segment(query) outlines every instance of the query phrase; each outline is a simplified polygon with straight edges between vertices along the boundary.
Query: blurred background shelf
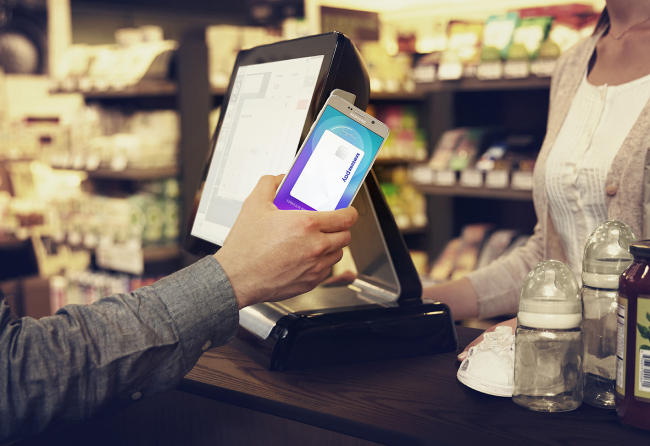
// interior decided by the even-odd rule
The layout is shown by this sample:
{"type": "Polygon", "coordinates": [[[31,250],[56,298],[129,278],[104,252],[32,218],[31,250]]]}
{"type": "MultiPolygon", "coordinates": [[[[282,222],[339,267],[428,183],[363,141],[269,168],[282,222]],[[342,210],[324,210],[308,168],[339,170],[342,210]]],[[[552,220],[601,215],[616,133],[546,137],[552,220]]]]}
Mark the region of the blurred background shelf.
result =
{"type": "Polygon", "coordinates": [[[551,79],[547,77],[530,76],[525,78],[485,80],[474,78],[464,78],[457,80],[449,80],[418,84],[416,90],[418,94],[424,97],[425,93],[438,92],[486,91],[502,91],[517,90],[546,89],[550,88],[551,79]]]}
{"type": "Polygon", "coordinates": [[[168,80],[145,80],[135,85],[126,87],[122,89],[112,89],[100,90],[94,89],[87,91],[76,90],[72,91],[60,88],[51,90],[51,93],[79,93],[88,99],[117,98],[144,97],[175,96],[178,91],[178,87],[176,83],[168,80]]]}
{"type": "Polygon", "coordinates": [[[374,165],[383,166],[401,165],[405,165],[417,163],[420,163],[424,160],[420,160],[409,158],[379,158],[375,160],[374,165]]]}
{"type": "Polygon", "coordinates": [[[130,168],[120,171],[116,171],[107,169],[89,170],[82,170],[58,168],[56,169],[79,171],[87,173],[90,179],[122,180],[133,181],[142,181],[169,178],[177,176],[179,174],[179,170],[177,166],[168,166],[166,167],[142,168],[130,168]]]}
{"type": "Polygon", "coordinates": [[[428,226],[414,226],[410,227],[400,228],[400,232],[405,235],[409,235],[424,234],[429,230],[428,226]]]}
{"type": "Polygon", "coordinates": [[[151,263],[162,262],[177,259],[181,254],[181,250],[179,246],[151,246],[143,248],[143,255],[145,263],[151,263]]]}
{"type": "Polygon", "coordinates": [[[466,187],[457,185],[453,186],[445,186],[427,185],[415,183],[413,185],[420,191],[425,194],[429,195],[478,198],[489,199],[511,200],[522,201],[532,201],[532,190],[520,190],[508,188],[507,189],[487,188],[483,187],[479,188],[466,187]]]}
{"type": "Polygon", "coordinates": [[[425,99],[427,91],[423,91],[405,92],[371,92],[370,100],[378,100],[382,101],[386,100],[397,101],[412,101],[421,100],[425,99]]]}

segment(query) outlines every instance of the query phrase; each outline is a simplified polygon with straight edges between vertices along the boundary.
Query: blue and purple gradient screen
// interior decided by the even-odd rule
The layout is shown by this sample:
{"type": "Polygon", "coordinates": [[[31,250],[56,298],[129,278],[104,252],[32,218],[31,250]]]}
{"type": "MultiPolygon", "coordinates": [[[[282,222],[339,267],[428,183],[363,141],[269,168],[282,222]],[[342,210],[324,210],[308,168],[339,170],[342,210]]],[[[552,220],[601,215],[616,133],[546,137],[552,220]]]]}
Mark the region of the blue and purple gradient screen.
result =
{"type": "Polygon", "coordinates": [[[303,148],[273,202],[279,209],[288,210],[316,210],[303,202],[289,195],[308,161],[326,130],[328,130],[346,141],[362,150],[364,154],[335,209],[348,207],[351,201],[382,144],[383,138],[334,108],[328,105],[303,148]]]}

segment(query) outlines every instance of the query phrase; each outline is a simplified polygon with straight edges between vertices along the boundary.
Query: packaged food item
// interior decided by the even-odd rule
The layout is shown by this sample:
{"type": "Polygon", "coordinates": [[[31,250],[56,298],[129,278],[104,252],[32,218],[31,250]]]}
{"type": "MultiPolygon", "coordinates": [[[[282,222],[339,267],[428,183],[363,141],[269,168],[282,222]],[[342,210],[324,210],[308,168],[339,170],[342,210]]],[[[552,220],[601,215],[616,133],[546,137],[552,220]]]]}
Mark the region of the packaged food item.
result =
{"type": "Polygon", "coordinates": [[[483,33],[481,61],[497,61],[506,59],[511,44],[515,29],[519,21],[519,16],[515,11],[500,15],[492,15],[487,19],[483,33]]]}
{"type": "Polygon", "coordinates": [[[510,245],[517,235],[517,231],[509,229],[502,229],[496,231],[491,234],[481,250],[475,269],[479,269],[489,264],[503,254],[510,245]]]}
{"type": "Polygon", "coordinates": [[[514,32],[512,43],[508,51],[507,60],[531,60],[536,58],[542,43],[547,37],[553,18],[551,17],[528,17],[520,20],[518,25],[514,32]]]}
{"type": "Polygon", "coordinates": [[[449,241],[434,264],[429,274],[431,279],[437,282],[442,282],[448,280],[456,264],[457,258],[463,243],[462,236],[449,241]]]}
{"type": "Polygon", "coordinates": [[[481,38],[484,28],[483,23],[475,22],[453,21],[449,23],[448,34],[448,42],[447,49],[442,53],[438,73],[438,79],[445,80],[457,79],[462,78],[465,68],[475,66],[479,63],[480,59],[481,38]]]}
{"type": "Polygon", "coordinates": [[[434,170],[445,170],[449,168],[449,163],[453,155],[456,148],[461,140],[467,133],[470,130],[466,128],[458,128],[456,129],[448,130],[444,132],[437,144],[433,152],[429,163],[429,167],[434,170]]]}
{"type": "Polygon", "coordinates": [[[470,128],[456,146],[449,162],[449,169],[456,171],[461,171],[470,166],[473,166],[480,149],[481,144],[487,132],[487,130],[483,128],[470,128]]]}
{"type": "Polygon", "coordinates": [[[476,269],[479,253],[484,241],[492,228],[491,224],[472,224],[464,227],[462,233],[463,244],[458,254],[454,268],[451,276],[451,280],[456,280],[462,278],[470,272],[476,269]]]}

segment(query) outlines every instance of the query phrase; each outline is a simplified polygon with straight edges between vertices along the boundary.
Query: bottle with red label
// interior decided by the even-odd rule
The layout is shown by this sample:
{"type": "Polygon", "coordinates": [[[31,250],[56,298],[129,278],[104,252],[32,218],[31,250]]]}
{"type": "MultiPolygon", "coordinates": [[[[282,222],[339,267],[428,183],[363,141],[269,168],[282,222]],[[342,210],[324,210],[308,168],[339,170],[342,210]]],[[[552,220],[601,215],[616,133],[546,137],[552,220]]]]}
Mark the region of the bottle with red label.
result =
{"type": "Polygon", "coordinates": [[[623,273],[620,278],[617,317],[617,336],[616,361],[617,365],[616,382],[616,412],[622,424],[633,427],[650,430],[650,240],[644,240],[630,244],[630,252],[634,258],[633,262],[623,273]]]}

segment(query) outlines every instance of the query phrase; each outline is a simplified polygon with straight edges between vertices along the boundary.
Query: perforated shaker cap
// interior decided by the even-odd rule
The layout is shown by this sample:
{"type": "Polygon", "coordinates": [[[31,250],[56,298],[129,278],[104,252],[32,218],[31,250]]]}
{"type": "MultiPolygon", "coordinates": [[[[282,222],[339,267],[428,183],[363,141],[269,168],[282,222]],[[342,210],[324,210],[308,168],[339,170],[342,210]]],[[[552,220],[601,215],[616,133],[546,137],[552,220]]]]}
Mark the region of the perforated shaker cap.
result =
{"type": "Polygon", "coordinates": [[[577,281],[574,274],[564,263],[553,260],[547,260],[540,263],[532,269],[524,281],[520,295],[518,317],[518,325],[534,328],[549,329],[569,329],[579,327],[582,320],[582,304],[577,281]]]}
{"type": "Polygon", "coordinates": [[[610,289],[618,289],[619,279],[622,273],[633,260],[630,250],[630,244],[636,241],[636,236],[628,225],[615,219],[603,223],[596,228],[589,237],[585,246],[583,261],[582,281],[584,285],[595,288],[610,289]]]}

